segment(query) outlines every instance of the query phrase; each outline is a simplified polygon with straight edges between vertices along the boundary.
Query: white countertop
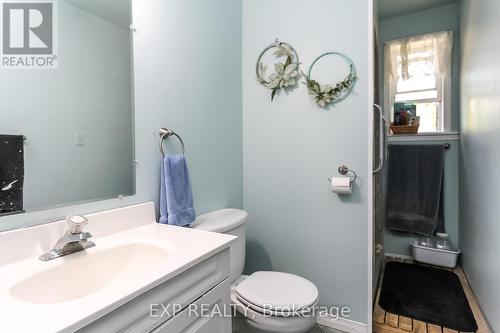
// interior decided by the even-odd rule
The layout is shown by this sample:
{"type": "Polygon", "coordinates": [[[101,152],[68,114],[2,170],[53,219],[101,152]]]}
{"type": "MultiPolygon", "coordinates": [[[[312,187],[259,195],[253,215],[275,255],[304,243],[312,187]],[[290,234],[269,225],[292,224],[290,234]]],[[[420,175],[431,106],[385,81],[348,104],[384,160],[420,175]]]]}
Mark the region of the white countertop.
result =
{"type": "MultiPolygon", "coordinates": [[[[108,220],[102,229],[93,225],[95,247],[46,262],[40,261],[37,257],[49,249],[39,245],[32,247],[38,251],[25,252],[24,258],[4,260],[0,264],[0,332],[35,332],[40,333],[71,332],[84,326],[148,290],[166,281],[202,261],[228,247],[236,237],[190,229],[158,224],[153,220],[154,212],[143,214],[143,221],[136,221],[132,223],[120,222],[121,215],[114,221],[110,214],[117,211],[123,215],[123,210],[152,209],[152,204],[144,204],[103,213],[105,215],[94,214],[94,221],[108,220]],[[164,248],[168,252],[168,256],[160,265],[112,279],[97,292],[65,302],[52,304],[35,304],[23,301],[12,295],[12,286],[42,271],[61,265],[70,260],[83,256],[91,255],[118,245],[144,243],[164,248]],[[121,223],[118,233],[110,233],[110,224],[121,223]],[[123,230],[124,225],[131,228],[123,230]],[[147,222],[144,217],[151,218],[147,222]]],[[[18,243],[20,247],[38,234],[43,235],[50,226],[46,225],[30,228],[28,238],[26,229],[18,231],[23,235],[18,243]]],[[[16,252],[16,231],[12,231],[5,235],[0,234],[0,242],[5,238],[12,252],[16,252]]],[[[89,218],[89,227],[93,224],[92,214],[89,218]]],[[[125,215],[134,216],[134,212],[129,210],[130,214],[125,215]]],[[[54,225],[59,230],[61,225],[54,225]]],[[[83,280],[77,283],[86,284],[83,280]]],[[[0,250],[6,250],[4,245],[0,250]]],[[[44,288],[43,284],[38,288],[44,288]]]]}

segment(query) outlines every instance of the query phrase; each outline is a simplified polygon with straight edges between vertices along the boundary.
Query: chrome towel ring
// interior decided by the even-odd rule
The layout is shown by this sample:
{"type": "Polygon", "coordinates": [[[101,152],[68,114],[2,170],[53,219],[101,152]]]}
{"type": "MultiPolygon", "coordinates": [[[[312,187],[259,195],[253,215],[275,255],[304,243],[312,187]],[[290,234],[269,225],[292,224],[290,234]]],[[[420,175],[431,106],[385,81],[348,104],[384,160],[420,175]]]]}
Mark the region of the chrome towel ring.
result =
{"type": "Polygon", "coordinates": [[[165,156],[165,153],[163,149],[163,141],[171,136],[174,136],[180,141],[182,149],[182,153],[184,156],[185,150],[185,145],[181,137],[176,133],[173,130],[165,128],[161,128],[159,132],[160,137],[159,144],[159,148],[160,152],[163,157],[165,156]]]}

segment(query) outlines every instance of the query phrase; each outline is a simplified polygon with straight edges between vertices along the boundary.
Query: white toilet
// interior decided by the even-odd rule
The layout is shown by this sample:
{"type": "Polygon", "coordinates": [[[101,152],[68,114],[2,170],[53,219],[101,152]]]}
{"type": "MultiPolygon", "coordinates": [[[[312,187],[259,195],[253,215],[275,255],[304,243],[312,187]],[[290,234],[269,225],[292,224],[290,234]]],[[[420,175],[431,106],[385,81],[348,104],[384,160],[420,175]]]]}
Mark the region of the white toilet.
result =
{"type": "Polygon", "coordinates": [[[318,290],[313,283],[299,276],[280,272],[256,272],[249,276],[242,275],[245,257],[245,224],[249,215],[244,211],[237,209],[222,209],[199,216],[191,228],[207,231],[223,233],[239,237],[230,247],[231,281],[232,285],[231,298],[233,306],[237,309],[241,323],[236,322],[236,324],[245,326],[241,331],[288,333],[301,333],[309,331],[314,325],[316,321],[316,313],[314,309],[318,302],[318,290]]]}

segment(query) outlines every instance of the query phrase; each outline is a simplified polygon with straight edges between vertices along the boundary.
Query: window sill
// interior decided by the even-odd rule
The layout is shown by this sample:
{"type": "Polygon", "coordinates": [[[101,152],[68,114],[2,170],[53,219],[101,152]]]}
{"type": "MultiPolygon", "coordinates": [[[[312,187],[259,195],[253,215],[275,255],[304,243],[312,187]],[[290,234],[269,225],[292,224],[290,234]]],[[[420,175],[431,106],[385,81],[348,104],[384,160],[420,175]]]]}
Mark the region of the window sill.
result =
{"type": "Polygon", "coordinates": [[[388,134],[388,142],[400,142],[421,141],[436,141],[451,140],[458,141],[460,140],[460,136],[458,132],[454,132],[450,131],[451,132],[434,132],[411,134],[388,134]]]}

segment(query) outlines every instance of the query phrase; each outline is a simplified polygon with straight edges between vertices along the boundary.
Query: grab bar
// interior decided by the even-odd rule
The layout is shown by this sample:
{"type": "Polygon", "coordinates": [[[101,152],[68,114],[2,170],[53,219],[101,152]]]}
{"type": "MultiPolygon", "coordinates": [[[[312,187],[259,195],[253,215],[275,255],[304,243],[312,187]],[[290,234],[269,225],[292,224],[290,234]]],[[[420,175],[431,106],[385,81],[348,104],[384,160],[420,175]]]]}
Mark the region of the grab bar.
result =
{"type": "Polygon", "coordinates": [[[387,159],[387,127],[386,125],[387,121],[384,115],[383,109],[377,104],[373,104],[374,110],[376,109],[379,113],[379,129],[380,133],[379,138],[379,157],[378,166],[373,170],[373,174],[377,174],[381,171],[385,164],[387,159]]]}

